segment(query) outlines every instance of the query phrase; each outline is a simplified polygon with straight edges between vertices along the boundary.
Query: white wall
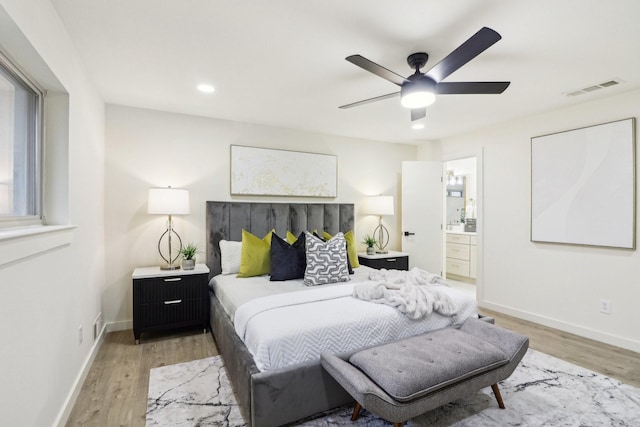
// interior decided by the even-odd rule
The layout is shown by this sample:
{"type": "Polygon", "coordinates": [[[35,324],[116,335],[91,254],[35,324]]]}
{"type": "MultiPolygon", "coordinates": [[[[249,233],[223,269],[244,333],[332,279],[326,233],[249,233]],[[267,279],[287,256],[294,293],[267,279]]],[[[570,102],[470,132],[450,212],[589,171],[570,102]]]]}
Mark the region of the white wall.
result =
{"type": "Polygon", "coordinates": [[[530,137],[542,135],[632,117],[640,117],[640,90],[515,121],[481,131],[441,141],[443,157],[483,148],[484,167],[483,250],[482,306],[591,338],[640,352],[640,316],[637,304],[640,299],[640,252],[636,251],[536,243],[530,242],[530,137]],[[612,313],[608,315],[599,312],[601,298],[611,300],[612,313]]]}
{"type": "Polygon", "coordinates": [[[146,213],[148,187],[164,186],[181,187],[190,190],[191,214],[175,218],[175,226],[184,241],[192,241],[205,250],[205,200],[235,200],[297,202],[356,203],[356,238],[358,242],[377,225],[377,218],[358,214],[359,205],[366,195],[384,194],[394,196],[397,216],[385,220],[393,239],[389,246],[392,250],[400,248],[400,201],[399,197],[401,161],[415,159],[416,147],[412,145],[390,144],[212,119],[112,105],[107,105],[106,120],[106,209],[107,287],[105,293],[105,313],[108,322],[123,322],[113,327],[130,327],[132,316],[131,273],[136,266],[160,265],[161,261],[157,251],[157,241],[165,226],[166,217],[151,216],[146,213]],[[231,144],[333,154],[338,156],[338,198],[230,197],[230,148],[231,144]]]}
{"type": "Polygon", "coordinates": [[[57,224],[76,224],[71,244],[0,265],[0,343],[1,384],[0,389],[0,426],[44,426],[57,424],[64,416],[73,392],[95,348],[92,328],[93,321],[100,310],[104,277],[104,105],[85,73],[76,51],[54,9],[48,0],[0,0],[0,45],[28,69],[50,91],[48,116],[46,169],[48,179],[46,209],[57,224]],[[79,345],[78,329],[83,326],[85,340],[79,345]]]}

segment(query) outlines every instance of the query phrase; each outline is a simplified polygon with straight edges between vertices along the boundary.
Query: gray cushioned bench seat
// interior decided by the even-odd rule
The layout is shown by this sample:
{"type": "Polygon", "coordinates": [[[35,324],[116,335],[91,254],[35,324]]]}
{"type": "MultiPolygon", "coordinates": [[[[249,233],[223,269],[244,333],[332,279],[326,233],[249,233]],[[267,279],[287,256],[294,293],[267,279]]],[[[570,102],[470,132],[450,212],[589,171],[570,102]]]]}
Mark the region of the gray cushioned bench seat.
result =
{"type": "Polygon", "coordinates": [[[357,402],[352,419],[357,419],[361,406],[385,419],[399,425],[411,418],[488,386],[492,387],[500,408],[504,406],[496,383],[509,377],[528,349],[528,338],[519,334],[477,319],[468,319],[459,329],[447,328],[365,349],[355,353],[347,360],[331,354],[322,354],[321,359],[323,366],[357,402]]]}

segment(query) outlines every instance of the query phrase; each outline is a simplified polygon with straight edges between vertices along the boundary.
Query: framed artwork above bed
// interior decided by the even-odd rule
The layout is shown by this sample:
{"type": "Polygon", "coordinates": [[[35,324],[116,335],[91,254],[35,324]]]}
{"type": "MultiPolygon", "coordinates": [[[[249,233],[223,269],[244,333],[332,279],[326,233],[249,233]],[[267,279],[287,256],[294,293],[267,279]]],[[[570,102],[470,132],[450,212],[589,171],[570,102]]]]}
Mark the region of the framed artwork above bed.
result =
{"type": "Polygon", "coordinates": [[[231,195],[289,196],[322,197],[337,197],[337,156],[333,155],[231,145],[231,195]]]}

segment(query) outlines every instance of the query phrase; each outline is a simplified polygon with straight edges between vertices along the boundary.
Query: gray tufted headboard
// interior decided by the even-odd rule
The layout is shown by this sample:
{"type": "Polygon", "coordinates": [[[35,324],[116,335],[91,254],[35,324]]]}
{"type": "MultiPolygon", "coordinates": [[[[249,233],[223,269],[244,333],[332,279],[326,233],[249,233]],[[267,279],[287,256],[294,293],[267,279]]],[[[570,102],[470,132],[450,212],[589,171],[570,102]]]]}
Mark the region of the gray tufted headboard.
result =
{"type": "Polygon", "coordinates": [[[219,241],[224,240],[241,241],[242,232],[243,228],[260,237],[264,236],[273,228],[279,236],[285,238],[287,229],[296,235],[305,230],[326,231],[332,235],[340,231],[345,232],[354,229],[354,204],[315,204],[281,203],[228,202],[206,201],[206,229],[207,235],[206,262],[211,272],[210,276],[218,275],[221,271],[219,241]]]}

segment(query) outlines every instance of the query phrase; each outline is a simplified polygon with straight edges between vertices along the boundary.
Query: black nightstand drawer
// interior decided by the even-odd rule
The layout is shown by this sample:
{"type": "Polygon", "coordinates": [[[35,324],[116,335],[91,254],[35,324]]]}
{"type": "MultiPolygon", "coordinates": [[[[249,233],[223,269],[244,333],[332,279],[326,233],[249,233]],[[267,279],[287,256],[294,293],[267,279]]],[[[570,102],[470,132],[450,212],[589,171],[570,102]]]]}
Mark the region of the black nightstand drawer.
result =
{"type": "Polygon", "coordinates": [[[161,303],[146,304],[141,307],[142,311],[141,328],[158,327],[162,327],[169,325],[176,327],[181,326],[186,326],[190,324],[201,324],[204,307],[201,299],[176,299],[165,301],[161,303]]]}
{"type": "Polygon", "coordinates": [[[409,266],[408,256],[393,256],[386,258],[371,258],[359,257],[359,263],[366,266],[377,269],[383,269],[408,270],[409,266]]]}
{"type": "Polygon", "coordinates": [[[192,275],[190,276],[174,276],[162,278],[156,278],[136,279],[137,285],[141,287],[141,304],[152,303],[161,303],[168,300],[200,298],[202,291],[202,284],[203,276],[199,275],[192,275]]]}

